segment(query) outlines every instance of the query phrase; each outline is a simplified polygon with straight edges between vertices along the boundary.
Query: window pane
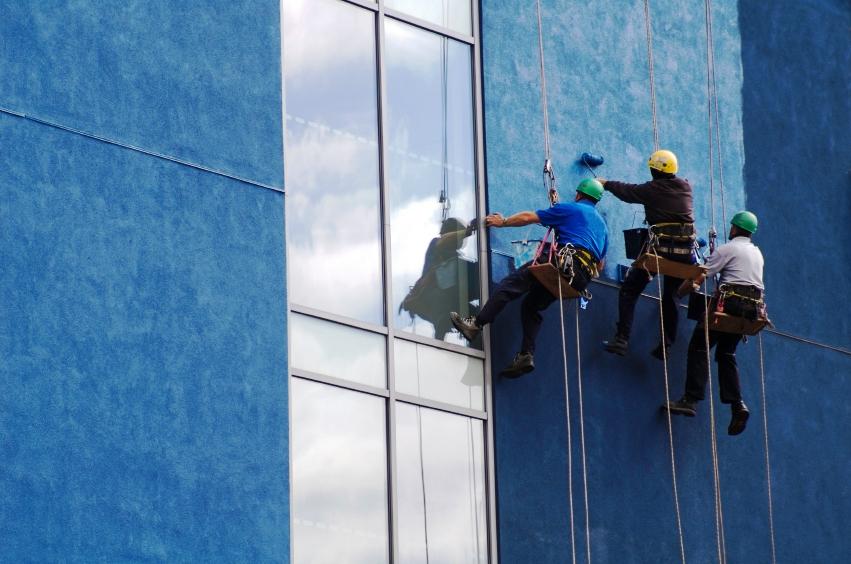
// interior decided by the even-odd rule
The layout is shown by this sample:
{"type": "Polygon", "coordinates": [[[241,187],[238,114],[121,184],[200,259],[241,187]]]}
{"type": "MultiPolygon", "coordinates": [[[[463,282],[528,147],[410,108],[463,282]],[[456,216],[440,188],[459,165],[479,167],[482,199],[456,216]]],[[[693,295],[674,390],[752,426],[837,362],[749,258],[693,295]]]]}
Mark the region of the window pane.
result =
{"type": "Polygon", "coordinates": [[[283,2],[285,99],[286,115],[285,164],[287,199],[287,240],[290,300],[295,303],[378,324],[384,324],[380,233],[374,21],[373,12],[334,0],[289,0],[283,2]]]}
{"type": "Polygon", "coordinates": [[[388,19],[386,23],[387,67],[387,180],[390,193],[393,299],[396,326],[406,331],[463,344],[468,344],[453,328],[448,315],[453,310],[467,315],[478,306],[479,278],[474,218],[476,214],[471,69],[471,51],[467,45],[388,19]]]}
{"type": "Polygon", "coordinates": [[[481,421],[406,404],[398,403],[397,408],[398,523],[400,560],[406,564],[431,562],[482,563],[487,562],[487,548],[483,441],[483,426],[481,421]]]}
{"type": "Polygon", "coordinates": [[[292,366],[295,368],[382,388],[386,386],[386,353],[384,336],[303,315],[292,313],[290,317],[291,358],[292,366]]]}
{"type": "Polygon", "coordinates": [[[292,378],[292,498],[294,563],[299,564],[325,564],[331,562],[374,564],[388,561],[387,496],[385,425],[385,401],[380,398],[300,379],[292,378]]]}
{"type": "Polygon", "coordinates": [[[484,365],[482,360],[464,355],[402,340],[396,340],[394,355],[396,391],[403,393],[473,409],[484,410],[483,396],[484,365]]]}
{"type": "Polygon", "coordinates": [[[471,34],[471,0],[385,0],[386,6],[406,13],[419,18],[464,34],[471,34]]]}

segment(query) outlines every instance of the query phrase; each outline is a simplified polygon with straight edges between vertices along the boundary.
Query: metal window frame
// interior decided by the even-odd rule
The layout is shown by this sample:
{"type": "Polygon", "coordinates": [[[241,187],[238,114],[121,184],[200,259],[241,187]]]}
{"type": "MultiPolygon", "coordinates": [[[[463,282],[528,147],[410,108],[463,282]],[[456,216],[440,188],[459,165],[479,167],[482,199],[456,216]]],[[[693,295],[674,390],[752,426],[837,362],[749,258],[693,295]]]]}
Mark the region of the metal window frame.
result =
{"type": "MultiPolygon", "coordinates": [[[[400,402],[483,421],[484,433],[483,442],[484,452],[487,562],[498,564],[496,512],[494,441],[492,389],[493,381],[490,359],[489,327],[484,327],[483,350],[465,347],[401,330],[393,326],[391,235],[389,216],[389,189],[386,172],[387,157],[385,111],[386,107],[385,56],[385,21],[389,18],[468,45],[472,49],[471,76],[474,137],[475,196],[477,217],[483,217],[486,213],[482,79],[482,63],[480,44],[479,0],[471,0],[471,35],[463,34],[385,6],[385,0],[336,0],[344,3],[373,12],[376,76],[379,200],[380,210],[385,327],[289,302],[286,315],[300,314],[383,335],[386,339],[387,388],[383,389],[347,380],[289,367],[288,379],[298,378],[385,398],[387,470],[389,558],[390,564],[399,562],[398,499],[398,479],[396,439],[396,404],[400,402]],[[484,411],[477,410],[412,395],[396,392],[394,342],[398,339],[484,360],[484,411]]],[[[478,232],[480,302],[485,303],[488,298],[489,247],[486,230],[480,221],[478,232]]],[[[281,44],[282,126],[286,131],[286,121],[282,38],[281,44]]],[[[281,0],[280,9],[281,30],[283,34],[283,3],[287,0],[281,0]]],[[[292,560],[294,543],[290,542],[290,556],[292,560]]],[[[291,339],[287,338],[287,348],[291,347],[291,339]]],[[[290,443],[290,465],[292,460],[292,448],[290,443]]],[[[290,427],[292,409],[290,396],[290,427]]],[[[289,472],[292,492],[292,472],[289,472]]],[[[283,251],[287,259],[287,245],[283,251]]]]}

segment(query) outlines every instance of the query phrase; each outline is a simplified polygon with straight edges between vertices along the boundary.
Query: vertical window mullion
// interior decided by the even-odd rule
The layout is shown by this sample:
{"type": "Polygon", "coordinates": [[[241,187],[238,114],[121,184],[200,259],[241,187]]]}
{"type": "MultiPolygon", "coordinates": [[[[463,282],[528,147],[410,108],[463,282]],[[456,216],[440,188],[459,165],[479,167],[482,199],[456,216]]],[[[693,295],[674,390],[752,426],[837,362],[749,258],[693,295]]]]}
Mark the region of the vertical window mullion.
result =
{"type": "Polygon", "coordinates": [[[384,25],[383,0],[378,0],[378,10],[375,15],[377,82],[379,157],[380,214],[381,220],[384,292],[385,322],[388,328],[386,347],[387,361],[387,383],[389,394],[386,411],[387,425],[386,437],[387,441],[388,511],[389,552],[391,564],[398,562],[398,521],[397,517],[398,507],[396,449],[396,415],[395,382],[392,311],[390,233],[388,193],[386,177],[386,128],[385,103],[386,97],[384,59],[384,25]]]}

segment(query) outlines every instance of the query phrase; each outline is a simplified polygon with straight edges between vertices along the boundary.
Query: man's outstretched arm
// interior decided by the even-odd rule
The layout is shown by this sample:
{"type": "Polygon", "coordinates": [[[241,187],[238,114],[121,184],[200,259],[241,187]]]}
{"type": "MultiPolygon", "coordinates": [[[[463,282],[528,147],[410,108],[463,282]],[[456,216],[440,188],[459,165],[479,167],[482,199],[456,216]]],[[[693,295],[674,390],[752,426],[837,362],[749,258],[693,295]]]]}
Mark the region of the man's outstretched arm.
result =
{"type": "Polygon", "coordinates": [[[534,211],[522,211],[504,218],[500,213],[496,213],[490,214],[485,218],[486,226],[491,227],[520,227],[541,222],[538,216],[534,211]]]}

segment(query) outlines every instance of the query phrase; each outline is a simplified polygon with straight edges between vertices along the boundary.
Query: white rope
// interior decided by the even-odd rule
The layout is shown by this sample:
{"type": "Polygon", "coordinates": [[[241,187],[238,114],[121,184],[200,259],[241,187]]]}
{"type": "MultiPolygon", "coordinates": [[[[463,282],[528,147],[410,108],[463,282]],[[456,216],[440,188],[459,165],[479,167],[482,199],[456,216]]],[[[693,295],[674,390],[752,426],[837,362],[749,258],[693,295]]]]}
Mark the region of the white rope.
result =
{"type": "Polygon", "coordinates": [[[582,462],[583,484],[585,519],[586,545],[586,563],[591,564],[590,522],[590,516],[588,496],[588,485],[585,442],[583,395],[582,380],[580,342],[580,326],[579,322],[580,314],[580,309],[579,298],[576,301],[576,322],[575,326],[576,338],[577,375],[580,416],[580,433],[582,462]]]}
{"type": "Polygon", "coordinates": [[[650,9],[649,0],[644,0],[644,4],[645,20],[649,75],[651,104],[654,145],[654,151],[659,150],[659,143],[656,100],[655,81],[652,32],[651,14],[650,9]]]}
{"type": "MultiPolygon", "coordinates": [[[[724,564],[726,560],[726,552],[725,548],[722,505],[716,431],[711,361],[709,330],[709,300],[704,297],[704,331],[708,386],[710,414],[711,446],[711,452],[713,467],[713,477],[715,512],[716,541],[719,564],[724,564]]],[[[708,296],[708,279],[703,287],[708,296]]]]}
{"type": "MultiPolygon", "coordinates": [[[[671,414],[669,409],[665,409],[667,416],[667,420],[671,461],[673,492],[677,526],[680,548],[681,558],[682,564],[686,563],[682,526],[678,495],[676,472],[675,455],[671,414]]],[[[662,276],[659,272],[659,257],[656,255],[656,266],[658,289],[662,350],[663,358],[666,406],[670,403],[669,378],[667,364],[667,348],[665,345],[665,332],[664,323],[662,287],[662,276]]]]}
{"type": "Polygon", "coordinates": [[[767,404],[765,386],[765,378],[763,348],[762,334],[760,332],[758,336],[759,343],[760,367],[763,415],[764,437],[766,472],[768,500],[769,524],[771,547],[771,560],[772,564],[776,564],[775,532],[773,518],[773,505],[770,464],[768,426],[767,417],[767,404]]]}
{"type": "Polygon", "coordinates": [[[709,207],[711,220],[710,225],[710,253],[714,252],[715,248],[715,244],[714,237],[717,232],[715,219],[714,184],[713,128],[713,118],[712,77],[713,71],[711,42],[709,24],[709,0],[704,0],[705,14],[705,30],[707,55],[706,76],[707,120],[708,148],[708,159],[709,199],[710,203],[709,207]]]}
{"type": "Polygon", "coordinates": [[[551,155],[550,148],[549,132],[548,113],[547,90],[544,55],[542,19],[542,12],[540,0],[536,0],[537,22],[538,28],[539,54],[541,85],[541,94],[543,113],[544,137],[544,142],[545,156],[546,160],[550,160],[551,155]]]}
{"type": "MultiPolygon", "coordinates": [[[[715,134],[716,142],[716,154],[718,161],[719,179],[722,219],[722,225],[727,226],[726,218],[727,216],[724,186],[723,163],[723,154],[721,148],[720,125],[720,115],[716,81],[716,72],[714,52],[714,42],[712,18],[712,0],[706,0],[708,41],[709,48],[708,53],[711,64],[712,88],[712,97],[714,101],[715,134]]],[[[724,240],[727,241],[727,232],[725,228],[724,233],[724,240]]]]}
{"type": "Polygon", "coordinates": [[[562,282],[560,273],[557,275],[558,279],[560,322],[564,374],[565,394],[566,416],[567,440],[568,480],[569,505],[570,517],[570,533],[571,543],[572,563],[576,564],[575,534],[574,515],[573,484],[572,477],[572,449],[569,384],[568,379],[565,329],[563,305],[562,282]]]}

